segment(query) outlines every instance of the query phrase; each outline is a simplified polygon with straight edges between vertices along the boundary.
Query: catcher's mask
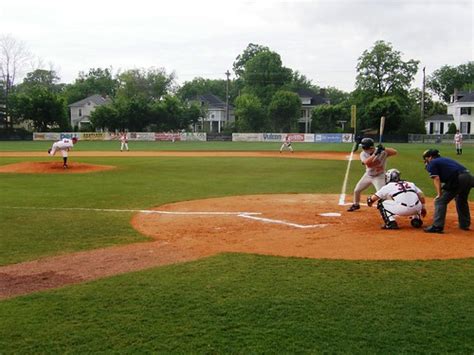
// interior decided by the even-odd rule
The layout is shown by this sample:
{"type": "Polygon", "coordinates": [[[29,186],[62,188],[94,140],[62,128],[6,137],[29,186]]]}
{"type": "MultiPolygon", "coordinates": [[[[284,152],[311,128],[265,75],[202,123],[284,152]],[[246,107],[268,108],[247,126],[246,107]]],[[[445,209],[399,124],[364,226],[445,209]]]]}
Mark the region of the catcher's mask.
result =
{"type": "Polygon", "coordinates": [[[385,181],[388,185],[389,182],[396,182],[400,181],[400,171],[396,169],[390,169],[386,172],[385,177],[385,181]]]}
{"type": "Polygon", "coordinates": [[[361,141],[360,146],[361,144],[362,149],[367,150],[365,149],[369,149],[373,147],[374,147],[374,140],[370,138],[363,138],[361,141]]]}

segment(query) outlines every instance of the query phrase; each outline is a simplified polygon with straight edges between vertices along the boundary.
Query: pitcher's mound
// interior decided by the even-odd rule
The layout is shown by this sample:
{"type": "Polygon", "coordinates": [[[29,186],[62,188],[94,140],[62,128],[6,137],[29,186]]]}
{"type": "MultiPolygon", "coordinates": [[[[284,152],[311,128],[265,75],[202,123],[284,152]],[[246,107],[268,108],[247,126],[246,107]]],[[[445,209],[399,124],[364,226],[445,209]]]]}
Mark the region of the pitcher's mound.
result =
{"type": "Polygon", "coordinates": [[[101,165],[97,165],[82,163],[74,162],[68,164],[68,168],[64,169],[62,162],[23,162],[19,163],[11,164],[0,166],[0,173],[30,173],[39,174],[76,173],[88,173],[101,171],[114,169],[114,166],[101,165]]]}

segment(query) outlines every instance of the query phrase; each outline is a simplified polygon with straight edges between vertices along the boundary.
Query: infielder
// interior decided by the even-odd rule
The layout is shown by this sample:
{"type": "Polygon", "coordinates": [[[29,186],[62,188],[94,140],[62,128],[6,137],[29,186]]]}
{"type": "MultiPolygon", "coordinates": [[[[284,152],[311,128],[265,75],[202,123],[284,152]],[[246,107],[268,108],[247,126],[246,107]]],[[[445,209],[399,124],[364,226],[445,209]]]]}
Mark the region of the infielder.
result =
{"type": "Polygon", "coordinates": [[[122,150],[126,149],[126,151],[129,151],[128,144],[127,132],[123,132],[120,137],[121,145],[120,151],[124,151],[122,150]]]}
{"type": "Polygon", "coordinates": [[[72,139],[66,138],[63,139],[54,143],[53,142],[52,148],[48,149],[48,153],[50,156],[54,156],[57,151],[61,151],[63,158],[63,168],[66,169],[68,168],[67,162],[68,158],[68,151],[73,148],[74,145],[77,141],[77,137],[73,137],[72,139]]]}
{"type": "Polygon", "coordinates": [[[370,208],[374,202],[379,201],[377,206],[384,222],[382,229],[399,229],[395,216],[412,216],[411,225],[416,228],[420,228],[423,223],[421,218],[426,216],[425,198],[421,190],[413,182],[404,181],[400,179],[400,172],[396,169],[389,169],[385,175],[386,185],[372,195],[367,198],[367,204],[370,208]]]}
{"type": "Polygon", "coordinates": [[[291,140],[289,136],[290,135],[287,135],[284,142],[283,143],[280,148],[280,153],[281,153],[283,149],[290,150],[293,154],[293,149],[291,144],[291,140]]]}
{"type": "Polygon", "coordinates": [[[461,131],[457,130],[455,135],[454,136],[454,141],[457,154],[458,155],[462,155],[462,151],[463,135],[459,132],[461,131]]]}
{"type": "Polygon", "coordinates": [[[351,206],[347,211],[352,212],[360,209],[360,200],[362,191],[366,190],[370,185],[374,186],[376,191],[380,190],[385,184],[385,176],[386,162],[388,157],[396,155],[397,151],[392,148],[385,148],[380,144],[375,148],[373,139],[369,138],[363,138],[360,144],[363,150],[360,154],[360,159],[362,164],[365,165],[366,171],[357,184],[354,190],[353,204],[351,206]]]}

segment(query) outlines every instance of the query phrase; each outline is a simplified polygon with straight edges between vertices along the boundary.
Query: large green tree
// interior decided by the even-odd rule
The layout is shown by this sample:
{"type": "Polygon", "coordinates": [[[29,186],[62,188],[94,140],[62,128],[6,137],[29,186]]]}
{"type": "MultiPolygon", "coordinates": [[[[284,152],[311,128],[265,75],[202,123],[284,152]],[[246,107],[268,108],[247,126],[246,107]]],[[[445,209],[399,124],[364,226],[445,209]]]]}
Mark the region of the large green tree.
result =
{"type": "Polygon", "coordinates": [[[268,108],[268,116],[273,130],[281,132],[291,132],[297,130],[298,118],[300,117],[301,103],[299,96],[293,92],[280,90],[274,94],[268,108]]]}
{"type": "MultiPolygon", "coordinates": [[[[313,111],[312,116],[312,129],[314,132],[327,133],[342,131],[342,127],[338,121],[344,121],[348,122],[350,118],[350,111],[347,105],[342,104],[330,105],[320,105],[316,107],[313,111]]],[[[345,128],[349,128],[349,124],[345,124],[345,128]]]]}
{"type": "Polygon", "coordinates": [[[290,68],[283,67],[280,55],[274,52],[269,51],[265,51],[257,54],[245,64],[245,69],[243,74],[244,86],[244,92],[256,95],[261,101],[263,105],[268,106],[273,95],[285,85],[291,82],[292,76],[292,72],[290,68]]]}
{"type": "Polygon", "coordinates": [[[233,64],[233,70],[235,74],[238,78],[241,77],[245,70],[245,67],[248,61],[255,57],[258,54],[264,52],[269,52],[270,50],[268,47],[257,44],[249,43],[247,47],[243,52],[243,53],[238,55],[235,60],[233,64]]]}
{"type": "Polygon", "coordinates": [[[455,67],[453,67],[446,65],[434,71],[427,79],[427,87],[434,93],[447,103],[449,103],[450,97],[456,89],[461,90],[474,90],[474,61],[469,62],[455,67]]]}
{"type": "Polygon", "coordinates": [[[66,85],[63,92],[67,105],[81,100],[89,96],[97,94],[104,96],[114,97],[117,89],[118,83],[117,79],[113,77],[111,68],[91,68],[88,73],[80,72],[78,77],[73,84],[66,85]]]}
{"type": "Polygon", "coordinates": [[[268,127],[267,117],[263,106],[258,97],[254,95],[248,94],[244,94],[236,98],[235,103],[236,125],[240,132],[264,132],[268,127]]]}
{"type": "Polygon", "coordinates": [[[369,50],[365,50],[358,60],[357,68],[356,87],[360,90],[375,97],[379,97],[407,92],[418,70],[419,61],[411,59],[407,61],[403,61],[401,52],[394,50],[391,44],[383,41],[376,41],[373,47],[369,50]]]}

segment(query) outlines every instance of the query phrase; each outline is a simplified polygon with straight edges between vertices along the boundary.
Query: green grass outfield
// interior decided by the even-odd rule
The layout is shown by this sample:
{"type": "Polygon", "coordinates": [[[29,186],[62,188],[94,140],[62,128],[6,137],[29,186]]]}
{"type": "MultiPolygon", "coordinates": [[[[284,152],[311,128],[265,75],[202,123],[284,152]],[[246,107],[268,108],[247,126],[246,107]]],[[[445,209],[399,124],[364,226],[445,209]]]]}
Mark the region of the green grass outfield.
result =
{"type": "MultiPolygon", "coordinates": [[[[439,261],[360,262],[272,257],[241,254],[224,254],[201,260],[122,275],[70,287],[0,301],[0,354],[21,353],[93,352],[228,353],[304,353],[312,352],[377,353],[474,353],[474,259],[439,261]]],[[[147,240],[130,227],[131,213],[102,213],[83,211],[48,210],[54,207],[144,209],[171,202],[223,196],[269,193],[340,193],[347,165],[346,161],[260,158],[128,157],[74,157],[74,151],[70,153],[71,161],[118,166],[114,170],[89,174],[0,174],[0,265],[4,265],[82,250],[147,240]]],[[[389,160],[389,166],[400,169],[404,178],[415,181],[429,197],[434,195],[434,189],[421,161],[421,153],[431,145],[413,144],[386,144],[399,150],[399,155],[389,160]]],[[[187,142],[130,142],[131,150],[279,150],[279,143],[187,142]]],[[[46,151],[51,142],[0,142],[0,151],[46,151]]],[[[456,156],[452,145],[440,145],[441,154],[456,159],[474,171],[474,147],[466,146],[461,157],[456,156]]],[[[294,143],[295,150],[350,151],[350,144],[324,144],[294,143]]],[[[80,142],[74,150],[118,150],[119,142],[80,142]]],[[[362,165],[352,162],[347,191],[349,195],[363,172],[362,165]]],[[[24,161],[61,161],[61,157],[49,158],[0,158],[0,165],[24,161]]],[[[361,224],[356,232],[365,233],[361,224]]]]}

